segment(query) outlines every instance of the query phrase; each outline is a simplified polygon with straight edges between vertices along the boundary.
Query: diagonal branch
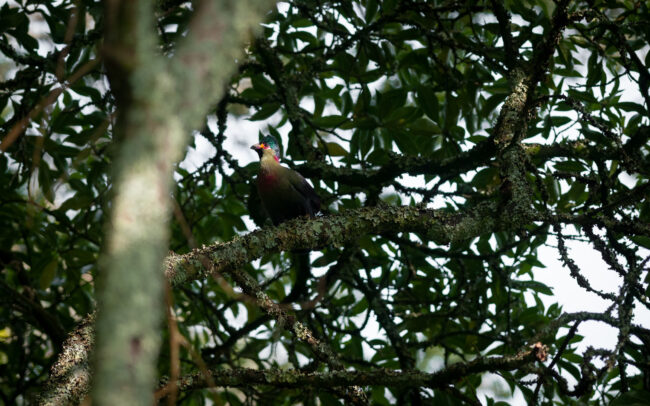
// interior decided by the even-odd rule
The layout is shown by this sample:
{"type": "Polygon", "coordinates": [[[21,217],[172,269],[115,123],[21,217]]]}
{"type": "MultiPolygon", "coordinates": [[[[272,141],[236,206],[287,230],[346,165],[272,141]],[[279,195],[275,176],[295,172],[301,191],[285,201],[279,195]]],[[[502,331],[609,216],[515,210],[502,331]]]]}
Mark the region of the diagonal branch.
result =
{"type": "Polygon", "coordinates": [[[467,240],[498,229],[499,220],[509,218],[507,213],[497,214],[497,204],[490,202],[478,205],[461,214],[415,206],[386,206],[368,207],[345,211],[344,213],[310,219],[298,218],[276,227],[260,229],[226,242],[194,250],[184,255],[171,254],[166,260],[165,273],[168,280],[175,285],[237,269],[252,261],[268,253],[301,249],[319,249],[329,245],[343,245],[366,235],[380,234],[398,229],[404,232],[418,232],[439,244],[447,244],[453,241],[467,240]]]}
{"type": "Polygon", "coordinates": [[[91,350],[94,345],[94,330],[95,314],[91,313],[70,334],[63,345],[63,350],[50,370],[50,375],[43,391],[40,395],[38,405],[43,406],[76,405],[88,394],[90,388],[91,374],[89,358],[91,350]]]}

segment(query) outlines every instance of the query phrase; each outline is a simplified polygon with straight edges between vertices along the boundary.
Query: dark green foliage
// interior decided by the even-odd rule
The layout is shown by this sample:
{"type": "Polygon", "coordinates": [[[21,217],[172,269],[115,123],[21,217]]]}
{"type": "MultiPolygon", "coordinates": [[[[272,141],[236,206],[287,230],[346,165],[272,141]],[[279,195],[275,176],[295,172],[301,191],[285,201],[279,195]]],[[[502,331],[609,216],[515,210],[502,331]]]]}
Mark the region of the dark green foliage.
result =
{"type": "MultiPolygon", "coordinates": [[[[307,281],[310,300],[295,316],[338,355],[345,368],[362,371],[380,368],[431,372],[460,361],[517,354],[538,340],[549,347],[549,361],[493,374],[469,373],[441,389],[364,386],[372,404],[502,404],[516,393],[530,403],[615,405],[642,404],[650,390],[650,327],[631,317],[642,308],[648,309],[648,251],[650,247],[649,158],[650,10],[643,0],[571,2],[562,20],[561,1],[327,1],[295,0],[271,14],[261,37],[252,40],[225,99],[215,101],[215,110],[195,137],[209,142],[215,152],[195,170],[177,168],[170,249],[181,254],[203,245],[229,241],[264,221],[253,183],[258,167],[251,150],[224,150],[224,140],[240,136],[228,128],[237,119],[253,121],[285,143],[282,162],[312,181],[328,213],[379,205],[428,205],[460,216],[484,204],[494,204],[495,230],[471,239],[440,245],[423,235],[397,229],[322,249],[312,256],[316,276],[307,281]],[[568,275],[612,306],[606,313],[567,313],[554,301],[553,290],[534,278],[548,260],[537,255],[541,246],[552,246],[565,267],[551,271],[568,275]],[[572,240],[586,241],[605,262],[602,272],[619,272],[621,284],[603,293],[591,286],[565,246],[572,240]],[[589,348],[594,339],[578,333],[579,324],[592,319],[618,330],[616,348],[589,348]],[[506,134],[508,103],[516,92],[515,71],[521,71],[533,88],[517,114],[513,134],[506,134]],[[523,175],[518,177],[508,156],[511,135],[523,175]],[[558,42],[548,33],[559,27],[558,42]]],[[[39,390],[69,331],[94,308],[94,283],[111,188],[113,101],[99,57],[102,40],[103,9],[99,1],[86,0],[0,5],[0,284],[0,404],[26,404],[39,390]]],[[[296,340],[225,277],[188,283],[173,290],[173,306],[180,331],[192,348],[180,347],[181,375],[200,371],[204,362],[211,368],[304,368],[305,372],[328,371],[304,342],[296,340]]],[[[341,395],[330,387],[253,386],[180,391],[180,405],[221,404],[340,404],[341,395]]],[[[244,267],[277,303],[290,288],[290,253],[272,253],[244,267]]],[[[188,29],[193,9],[181,1],[157,1],[160,51],[171,54],[188,29]]],[[[159,361],[160,376],[170,375],[170,346],[164,346],[159,361]]],[[[250,133],[241,142],[254,143],[258,134],[250,133]]]]}

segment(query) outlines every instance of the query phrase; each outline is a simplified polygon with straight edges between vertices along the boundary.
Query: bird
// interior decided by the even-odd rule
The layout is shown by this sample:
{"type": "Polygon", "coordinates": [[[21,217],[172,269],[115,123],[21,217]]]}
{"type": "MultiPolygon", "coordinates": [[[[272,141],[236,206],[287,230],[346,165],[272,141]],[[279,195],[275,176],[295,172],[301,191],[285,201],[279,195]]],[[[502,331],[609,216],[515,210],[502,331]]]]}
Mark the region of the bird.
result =
{"type": "Polygon", "coordinates": [[[256,151],[260,160],[260,166],[257,178],[257,184],[258,192],[265,210],[271,219],[272,223],[276,226],[288,220],[301,216],[314,216],[320,209],[320,198],[313,188],[301,174],[280,164],[280,152],[277,141],[272,135],[266,135],[259,144],[253,144],[250,148],[256,151]]]}
{"type": "MultiPolygon", "coordinates": [[[[272,222],[276,226],[294,218],[302,216],[315,216],[320,209],[320,198],[313,188],[301,174],[280,164],[281,153],[276,139],[271,135],[266,135],[260,142],[249,147],[258,153],[260,165],[256,183],[260,199],[265,210],[272,222]]],[[[309,251],[297,250],[292,253],[292,261],[296,270],[296,279],[292,289],[282,302],[289,303],[301,298],[306,292],[306,283],[311,275],[310,266],[309,251]]]]}

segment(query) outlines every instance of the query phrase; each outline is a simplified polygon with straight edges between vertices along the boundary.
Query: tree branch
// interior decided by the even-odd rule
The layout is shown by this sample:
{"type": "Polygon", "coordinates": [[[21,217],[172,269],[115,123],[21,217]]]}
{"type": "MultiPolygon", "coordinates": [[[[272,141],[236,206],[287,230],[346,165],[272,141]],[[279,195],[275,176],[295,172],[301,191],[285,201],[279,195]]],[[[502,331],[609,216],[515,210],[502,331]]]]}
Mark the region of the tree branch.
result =
{"type": "Polygon", "coordinates": [[[63,350],[50,370],[50,376],[38,400],[40,406],[78,405],[90,390],[91,372],[89,360],[91,351],[94,345],[94,330],[95,314],[92,313],[79,323],[63,344],[63,350]]]}
{"type": "Polygon", "coordinates": [[[421,233],[439,244],[447,244],[453,241],[466,240],[499,228],[496,223],[510,216],[496,213],[496,203],[489,202],[477,206],[461,214],[415,206],[390,206],[386,205],[349,210],[339,214],[310,219],[300,218],[284,223],[280,226],[260,229],[226,242],[194,250],[184,255],[171,254],[166,260],[165,271],[166,277],[175,285],[237,269],[255,259],[272,252],[287,251],[299,249],[319,249],[329,245],[342,245],[365,235],[379,234],[399,229],[404,232],[414,232],[421,233]]]}
{"type": "MultiPolygon", "coordinates": [[[[453,364],[442,370],[432,373],[428,373],[417,371],[400,371],[384,369],[378,369],[362,371],[335,371],[306,373],[296,369],[282,370],[259,370],[244,368],[228,370],[210,370],[210,376],[216,386],[244,387],[252,385],[268,385],[287,388],[298,388],[306,386],[325,388],[336,386],[386,386],[398,388],[427,388],[436,389],[443,388],[467,376],[481,372],[508,371],[520,368],[527,364],[545,360],[547,355],[547,348],[539,343],[529,349],[512,356],[498,357],[480,357],[470,362],[453,364]]],[[[208,387],[208,380],[198,372],[182,377],[178,383],[180,390],[190,390],[208,387]]]]}

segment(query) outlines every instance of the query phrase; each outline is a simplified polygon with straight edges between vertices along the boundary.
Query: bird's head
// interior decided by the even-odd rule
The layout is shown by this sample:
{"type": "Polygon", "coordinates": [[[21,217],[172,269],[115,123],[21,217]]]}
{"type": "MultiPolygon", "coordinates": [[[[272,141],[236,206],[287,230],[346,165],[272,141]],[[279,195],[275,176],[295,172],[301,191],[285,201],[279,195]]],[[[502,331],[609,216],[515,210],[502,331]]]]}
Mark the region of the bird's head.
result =
{"type": "Polygon", "coordinates": [[[279,162],[280,152],[277,141],[274,136],[268,135],[263,138],[261,142],[253,145],[250,148],[256,151],[260,159],[265,155],[269,155],[275,158],[275,160],[279,162]]]}

